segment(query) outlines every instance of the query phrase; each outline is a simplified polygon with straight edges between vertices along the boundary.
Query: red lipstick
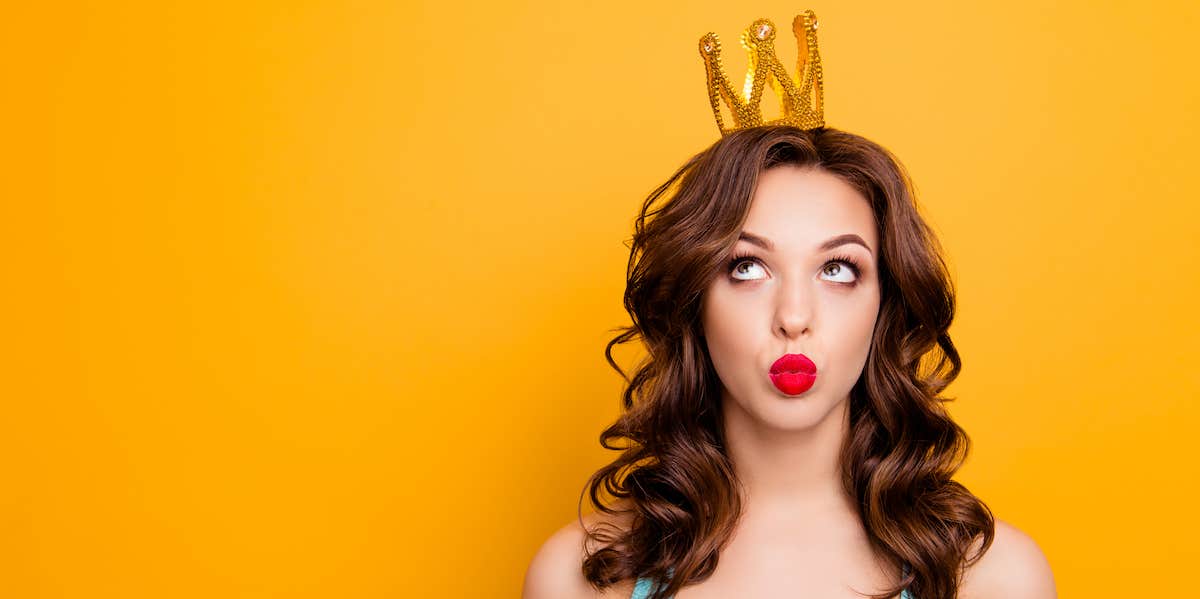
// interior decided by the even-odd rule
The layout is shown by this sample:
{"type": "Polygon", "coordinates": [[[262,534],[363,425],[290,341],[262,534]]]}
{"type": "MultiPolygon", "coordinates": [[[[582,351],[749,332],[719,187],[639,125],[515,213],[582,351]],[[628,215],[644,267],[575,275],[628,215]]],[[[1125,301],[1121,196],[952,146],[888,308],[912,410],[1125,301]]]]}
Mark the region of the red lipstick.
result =
{"type": "Polygon", "coordinates": [[[807,390],[814,384],[816,377],[816,366],[809,358],[802,354],[785,354],[773,363],[770,369],[769,377],[774,385],[783,392],[789,395],[797,395],[807,390]]]}

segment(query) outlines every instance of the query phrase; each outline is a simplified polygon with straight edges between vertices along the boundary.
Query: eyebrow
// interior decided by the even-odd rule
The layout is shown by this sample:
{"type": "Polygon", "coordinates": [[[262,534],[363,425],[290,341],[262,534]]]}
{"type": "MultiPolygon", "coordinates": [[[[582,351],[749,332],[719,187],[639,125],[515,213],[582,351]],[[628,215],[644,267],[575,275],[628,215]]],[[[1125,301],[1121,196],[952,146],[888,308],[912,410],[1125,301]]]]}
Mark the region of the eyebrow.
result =
{"type": "MultiPolygon", "coordinates": [[[[825,241],[818,246],[818,251],[827,251],[842,245],[851,244],[859,244],[873,254],[874,252],[866,242],[858,234],[843,234],[831,238],[825,241]]],[[[774,251],[774,244],[769,240],[763,237],[745,231],[741,231],[738,240],[743,240],[747,242],[769,251],[774,251]]]]}

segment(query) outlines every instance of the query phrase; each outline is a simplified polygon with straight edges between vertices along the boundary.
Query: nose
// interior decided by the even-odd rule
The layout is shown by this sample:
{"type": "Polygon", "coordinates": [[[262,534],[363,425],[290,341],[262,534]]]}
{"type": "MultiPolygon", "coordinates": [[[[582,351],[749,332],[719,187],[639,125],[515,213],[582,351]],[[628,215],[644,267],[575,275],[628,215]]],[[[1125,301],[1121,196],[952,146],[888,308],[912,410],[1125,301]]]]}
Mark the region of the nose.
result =
{"type": "Polygon", "coordinates": [[[811,289],[801,281],[780,285],[778,289],[774,327],[776,332],[786,339],[795,339],[810,333],[815,310],[811,289]]]}

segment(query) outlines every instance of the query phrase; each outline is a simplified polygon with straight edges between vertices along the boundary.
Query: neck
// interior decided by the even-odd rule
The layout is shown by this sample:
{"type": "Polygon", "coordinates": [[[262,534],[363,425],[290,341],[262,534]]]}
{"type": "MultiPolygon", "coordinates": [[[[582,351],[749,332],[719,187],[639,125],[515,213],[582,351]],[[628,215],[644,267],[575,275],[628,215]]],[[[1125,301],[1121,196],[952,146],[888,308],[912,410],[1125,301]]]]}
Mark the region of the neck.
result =
{"type": "Polygon", "coordinates": [[[840,450],[849,429],[849,399],[842,401],[822,420],[802,429],[782,429],[773,427],[745,411],[735,400],[725,397],[722,402],[726,446],[738,477],[744,488],[747,511],[771,512],[777,509],[794,514],[856,514],[855,502],[844,491],[841,478],[840,450]]]}

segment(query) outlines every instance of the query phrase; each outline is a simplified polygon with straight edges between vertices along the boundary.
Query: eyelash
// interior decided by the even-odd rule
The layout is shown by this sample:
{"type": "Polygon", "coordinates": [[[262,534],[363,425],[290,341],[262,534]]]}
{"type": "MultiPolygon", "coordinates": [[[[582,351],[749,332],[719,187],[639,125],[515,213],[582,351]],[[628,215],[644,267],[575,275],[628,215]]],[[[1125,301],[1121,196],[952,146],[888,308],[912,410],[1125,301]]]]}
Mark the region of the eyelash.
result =
{"type": "MultiPolygon", "coordinates": [[[[843,263],[850,268],[856,279],[855,283],[838,283],[845,285],[854,285],[861,274],[861,268],[858,261],[849,255],[841,255],[832,258],[822,265],[822,270],[832,263],[843,263]]],[[[737,254],[727,263],[726,272],[730,274],[738,264],[744,261],[750,260],[761,263],[757,257],[751,254],[737,254]]],[[[735,282],[746,282],[735,278],[735,282]]]]}

